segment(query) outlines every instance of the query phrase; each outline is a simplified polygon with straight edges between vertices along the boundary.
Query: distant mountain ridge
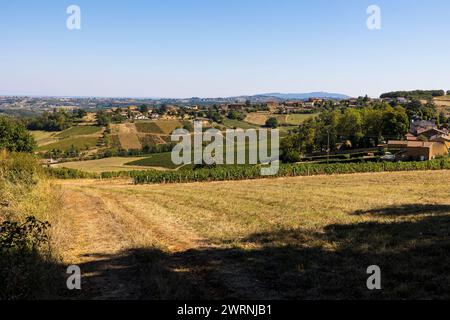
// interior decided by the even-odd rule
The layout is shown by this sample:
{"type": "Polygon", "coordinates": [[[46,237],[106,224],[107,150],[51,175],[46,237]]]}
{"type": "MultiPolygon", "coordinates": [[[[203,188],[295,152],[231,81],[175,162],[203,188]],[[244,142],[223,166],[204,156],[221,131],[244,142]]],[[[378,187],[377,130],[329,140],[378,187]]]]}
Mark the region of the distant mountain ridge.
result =
{"type": "Polygon", "coordinates": [[[309,93],[285,93],[287,94],[281,93],[270,93],[258,95],[259,96],[272,97],[280,99],[289,100],[304,100],[312,98],[328,99],[332,99],[341,100],[348,99],[351,97],[344,94],[337,93],[319,92],[313,92],[309,93]]]}

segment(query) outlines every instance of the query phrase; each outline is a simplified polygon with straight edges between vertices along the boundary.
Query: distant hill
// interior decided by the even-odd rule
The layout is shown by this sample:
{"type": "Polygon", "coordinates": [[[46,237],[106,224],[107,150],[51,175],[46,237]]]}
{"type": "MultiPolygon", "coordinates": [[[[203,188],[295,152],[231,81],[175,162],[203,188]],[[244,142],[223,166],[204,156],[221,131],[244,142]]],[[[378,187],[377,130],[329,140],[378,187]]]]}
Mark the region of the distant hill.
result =
{"type": "Polygon", "coordinates": [[[281,93],[273,93],[261,94],[260,96],[272,97],[285,100],[304,100],[312,98],[331,99],[342,100],[350,98],[349,96],[342,94],[337,93],[319,92],[313,92],[309,93],[289,93],[285,94],[281,93]]]}

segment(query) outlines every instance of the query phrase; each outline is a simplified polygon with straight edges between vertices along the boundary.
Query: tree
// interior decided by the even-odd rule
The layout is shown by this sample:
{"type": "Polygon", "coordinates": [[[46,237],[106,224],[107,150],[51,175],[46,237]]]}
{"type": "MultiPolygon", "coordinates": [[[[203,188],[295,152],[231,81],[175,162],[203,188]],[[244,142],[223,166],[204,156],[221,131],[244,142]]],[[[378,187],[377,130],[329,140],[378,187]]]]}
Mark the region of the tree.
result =
{"type": "Polygon", "coordinates": [[[73,112],[74,117],[80,119],[84,118],[87,114],[88,113],[84,110],[82,109],[78,109],[73,112]]]}
{"type": "Polygon", "coordinates": [[[61,131],[65,130],[69,128],[73,125],[73,116],[66,111],[62,109],[60,110],[55,110],[52,112],[45,112],[39,117],[29,120],[28,119],[27,128],[30,130],[34,130],[57,131],[61,131]]]}
{"type": "Polygon", "coordinates": [[[361,140],[364,136],[362,128],[363,126],[363,122],[361,114],[359,110],[355,109],[346,109],[342,115],[339,124],[337,128],[338,134],[344,138],[349,140],[352,142],[352,146],[358,146],[361,140]]]}
{"type": "Polygon", "coordinates": [[[100,126],[105,126],[109,125],[111,121],[111,117],[105,112],[101,110],[102,111],[98,111],[96,115],[97,124],[100,126]]]}
{"type": "Polygon", "coordinates": [[[442,110],[439,114],[438,121],[439,124],[441,125],[446,124],[447,120],[444,112],[442,110]]]}
{"type": "Polygon", "coordinates": [[[391,108],[386,111],[383,115],[382,124],[383,136],[393,139],[399,139],[403,137],[408,131],[409,127],[409,121],[408,117],[404,108],[400,107],[391,108]]]}
{"type": "Polygon", "coordinates": [[[36,145],[34,139],[22,123],[12,119],[4,117],[0,117],[0,149],[5,149],[10,152],[33,152],[36,145]]]}
{"type": "Polygon", "coordinates": [[[144,104],[139,107],[139,111],[144,114],[148,113],[149,109],[150,108],[146,105],[144,104]]]}
{"type": "Polygon", "coordinates": [[[266,122],[265,125],[265,126],[269,128],[277,128],[279,125],[278,119],[274,117],[269,118],[266,122]]]}

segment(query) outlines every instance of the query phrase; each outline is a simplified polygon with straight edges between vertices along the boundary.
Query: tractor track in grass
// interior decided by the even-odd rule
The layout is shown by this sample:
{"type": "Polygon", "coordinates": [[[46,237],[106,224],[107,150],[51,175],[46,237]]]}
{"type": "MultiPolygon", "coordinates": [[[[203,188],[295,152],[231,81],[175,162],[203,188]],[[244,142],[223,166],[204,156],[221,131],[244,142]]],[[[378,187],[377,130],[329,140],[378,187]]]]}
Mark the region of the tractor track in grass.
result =
{"type": "Polygon", "coordinates": [[[123,188],[119,185],[109,188],[105,182],[77,182],[73,184],[61,182],[64,198],[64,209],[70,221],[70,245],[64,250],[63,259],[65,264],[80,266],[82,273],[82,290],[77,298],[106,300],[127,299],[144,299],[203,298],[245,297],[244,291],[252,290],[258,298],[268,297],[258,283],[237,263],[226,264],[228,253],[224,253],[215,245],[198,236],[194,231],[170,215],[166,207],[145,199],[142,194],[136,195],[128,193],[130,185],[124,181],[123,188]],[[220,271],[216,271],[216,264],[221,264],[220,271]]]}

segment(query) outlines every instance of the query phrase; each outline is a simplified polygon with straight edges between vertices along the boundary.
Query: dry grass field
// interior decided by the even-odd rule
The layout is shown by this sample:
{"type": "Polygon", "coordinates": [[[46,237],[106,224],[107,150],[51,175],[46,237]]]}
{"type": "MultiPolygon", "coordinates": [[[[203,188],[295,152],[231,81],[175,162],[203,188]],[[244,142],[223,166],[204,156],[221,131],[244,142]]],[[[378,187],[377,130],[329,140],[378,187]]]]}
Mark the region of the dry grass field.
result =
{"type": "Polygon", "coordinates": [[[127,149],[141,149],[142,147],[138,137],[138,132],[134,123],[124,123],[126,124],[113,125],[113,130],[117,131],[118,133],[118,138],[120,142],[122,148],[127,149]]]}
{"type": "Polygon", "coordinates": [[[255,113],[249,113],[246,118],[245,121],[249,123],[261,126],[265,125],[266,121],[271,117],[276,117],[280,125],[288,125],[297,126],[301,124],[308,119],[316,116],[316,114],[296,114],[284,115],[274,114],[267,112],[259,112],[255,113]]]}
{"type": "Polygon", "coordinates": [[[439,112],[443,110],[446,115],[446,116],[450,116],[450,96],[444,96],[442,97],[438,97],[434,98],[434,101],[437,107],[439,112]]]}
{"type": "Polygon", "coordinates": [[[119,298],[163,299],[172,298],[322,299],[450,298],[450,276],[448,272],[450,241],[450,171],[435,172],[411,172],[307,177],[251,181],[136,186],[125,180],[102,181],[84,180],[58,182],[63,194],[67,239],[63,257],[65,264],[79,264],[83,272],[83,289],[79,298],[114,299],[119,298]],[[369,291],[366,286],[366,267],[376,264],[382,268],[382,291],[369,291]]]}
{"type": "Polygon", "coordinates": [[[38,146],[43,146],[54,143],[58,141],[58,138],[55,136],[59,133],[57,132],[35,131],[31,131],[31,133],[35,140],[38,146]]]}

